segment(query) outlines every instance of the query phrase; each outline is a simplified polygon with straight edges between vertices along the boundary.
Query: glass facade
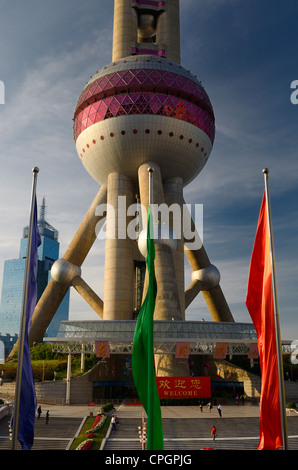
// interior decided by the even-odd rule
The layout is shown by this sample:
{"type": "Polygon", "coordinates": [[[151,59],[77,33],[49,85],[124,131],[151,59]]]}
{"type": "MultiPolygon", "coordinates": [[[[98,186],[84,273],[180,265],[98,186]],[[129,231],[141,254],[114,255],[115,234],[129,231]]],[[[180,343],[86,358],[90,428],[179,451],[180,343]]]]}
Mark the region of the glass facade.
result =
{"type": "MultiPolygon", "coordinates": [[[[189,342],[189,353],[199,355],[214,354],[217,343],[228,343],[228,354],[237,355],[248,355],[251,343],[257,343],[257,339],[255,329],[252,323],[220,322],[190,321],[154,321],[154,354],[175,354],[177,342],[189,342]]],[[[99,321],[71,321],[61,322],[57,337],[44,340],[50,342],[53,350],[60,353],[66,353],[70,350],[75,354],[81,353],[83,348],[86,353],[96,353],[95,341],[102,341],[109,342],[110,354],[132,354],[132,350],[136,321],[130,320],[115,321],[101,320],[99,321]]]]}
{"type": "MultiPolygon", "coordinates": [[[[14,259],[5,261],[4,266],[0,312],[0,338],[5,344],[5,349],[6,357],[12,348],[19,334],[20,321],[22,310],[23,289],[26,259],[26,254],[28,238],[28,227],[24,227],[23,236],[20,243],[19,259],[14,259]]],[[[59,255],[59,251],[58,232],[45,221],[44,216],[44,200],[38,221],[38,225],[41,237],[41,244],[38,250],[37,298],[37,301],[40,298],[50,279],[50,271],[54,261],[58,259],[59,255]]],[[[67,320],[69,313],[69,291],[68,291],[47,330],[45,336],[56,336],[58,332],[61,321],[67,320]]]]}
{"type": "MultiPolygon", "coordinates": [[[[154,336],[155,340],[171,341],[174,340],[193,341],[202,340],[227,341],[241,341],[250,343],[257,340],[255,329],[252,323],[220,322],[190,321],[154,321],[154,336]]],[[[101,321],[72,321],[62,322],[56,339],[68,339],[73,340],[77,339],[94,341],[102,340],[106,340],[133,341],[136,322],[132,320],[118,321],[101,321]]]]}
{"type": "Polygon", "coordinates": [[[186,121],[202,129],[209,137],[212,142],[214,141],[215,127],[213,110],[209,99],[203,87],[197,82],[178,73],[172,73],[166,70],[146,69],[142,69],[118,71],[98,78],[85,87],[77,103],[74,121],[74,136],[75,142],[80,133],[95,123],[110,118],[126,115],[145,114],[166,116],[186,121]]]}

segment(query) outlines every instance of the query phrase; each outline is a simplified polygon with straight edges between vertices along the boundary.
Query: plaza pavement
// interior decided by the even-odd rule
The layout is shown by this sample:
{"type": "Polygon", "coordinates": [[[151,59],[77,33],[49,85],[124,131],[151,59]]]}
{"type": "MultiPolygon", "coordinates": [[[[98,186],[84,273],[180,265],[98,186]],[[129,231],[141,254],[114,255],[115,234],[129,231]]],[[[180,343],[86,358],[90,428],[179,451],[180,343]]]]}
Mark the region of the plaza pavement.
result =
{"type": "MultiPolygon", "coordinates": [[[[182,419],[187,418],[211,418],[209,419],[219,418],[216,407],[214,407],[210,414],[206,406],[203,409],[203,413],[198,406],[161,406],[162,418],[178,418],[182,419]]],[[[51,405],[41,404],[44,415],[48,409],[51,417],[78,417],[82,418],[89,415],[91,411],[95,415],[100,409],[102,405],[96,405],[93,407],[89,407],[86,405],[63,405],[51,405]]],[[[243,405],[222,405],[222,417],[229,418],[236,418],[259,417],[259,405],[254,405],[247,404],[243,405]]],[[[116,407],[116,413],[119,418],[141,418],[142,414],[142,407],[133,405],[120,405],[116,407]]]]}
{"type": "MultiPolygon", "coordinates": [[[[222,417],[220,417],[215,406],[210,413],[206,406],[201,413],[199,406],[177,406],[169,407],[161,406],[163,423],[165,450],[198,450],[210,446],[219,450],[256,450],[259,438],[259,405],[222,405],[222,417]],[[219,434],[214,444],[210,436],[211,427],[215,424],[219,434]]],[[[90,415],[91,411],[95,417],[102,405],[91,407],[87,405],[72,405],[66,406],[41,404],[42,412],[40,420],[36,420],[34,446],[32,450],[62,450],[67,449],[71,441],[82,425],[85,417],[90,415]],[[45,414],[48,409],[50,416],[49,424],[45,425],[45,414]]],[[[142,417],[142,406],[121,405],[116,407],[115,413],[119,419],[120,424],[117,431],[109,431],[104,450],[109,452],[135,450],[140,450],[140,445],[138,437],[138,427],[141,423],[142,417]]],[[[298,450],[298,414],[294,413],[288,419],[289,450],[298,450]]],[[[11,449],[8,434],[7,418],[3,418],[0,422],[0,450],[11,449]]]]}
{"type": "MultiPolygon", "coordinates": [[[[193,451],[211,447],[217,450],[257,450],[259,439],[259,406],[246,404],[237,406],[230,405],[222,406],[222,417],[220,417],[215,406],[210,413],[205,406],[202,413],[198,406],[186,406],[161,407],[163,423],[164,448],[169,451],[193,451]],[[214,424],[218,434],[214,443],[211,437],[210,432],[214,424]]],[[[141,424],[142,414],[142,407],[132,406],[119,406],[115,412],[120,423],[116,431],[112,431],[109,435],[104,448],[105,451],[136,450],[141,448],[137,433],[137,427],[141,424]]],[[[293,413],[287,417],[289,450],[298,450],[298,414],[293,413]]]]}

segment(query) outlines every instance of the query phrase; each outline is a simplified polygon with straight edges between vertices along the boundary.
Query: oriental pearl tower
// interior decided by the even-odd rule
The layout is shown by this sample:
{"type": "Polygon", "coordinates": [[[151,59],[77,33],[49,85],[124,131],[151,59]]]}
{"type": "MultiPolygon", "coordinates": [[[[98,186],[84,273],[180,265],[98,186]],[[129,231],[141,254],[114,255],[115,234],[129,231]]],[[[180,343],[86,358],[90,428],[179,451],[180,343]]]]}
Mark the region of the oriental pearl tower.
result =
{"type": "MultiPolygon", "coordinates": [[[[64,256],[52,266],[52,278],[35,309],[29,339],[32,343],[40,340],[69,287],[73,286],[93,308],[103,320],[131,320],[136,318],[142,297],[146,292],[145,258],[143,232],[138,239],[119,235],[119,228],[128,227],[132,217],[127,209],[135,204],[148,208],[149,186],[148,169],[153,169],[153,203],[158,204],[185,206],[183,190],[203,169],[211,152],[215,135],[215,118],[210,100],[200,81],[180,64],[180,35],[179,0],[114,0],[113,62],[97,71],[83,89],[75,108],[73,130],[76,149],[82,164],[88,172],[100,185],[100,189],[64,256]],[[81,267],[105,218],[107,234],[112,228],[116,233],[115,237],[106,237],[104,288],[103,301],[81,278],[81,267]],[[106,212],[100,211],[105,206],[106,212]]],[[[229,322],[234,321],[219,284],[220,276],[216,267],[211,264],[203,245],[194,247],[182,236],[174,240],[171,236],[157,238],[155,246],[155,268],[157,292],[154,320],[173,321],[185,321],[185,310],[200,291],[214,321],[229,322]],[[184,283],[184,258],[185,254],[192,269],[192,282],[186,290],[184,283]]],[[[188,376],[189,372],[187,361],[162,352],[156,358],[156,375],[188,376]]],[[[142,222],[144,228],[147,223],[145,216],[142,222]]]]}

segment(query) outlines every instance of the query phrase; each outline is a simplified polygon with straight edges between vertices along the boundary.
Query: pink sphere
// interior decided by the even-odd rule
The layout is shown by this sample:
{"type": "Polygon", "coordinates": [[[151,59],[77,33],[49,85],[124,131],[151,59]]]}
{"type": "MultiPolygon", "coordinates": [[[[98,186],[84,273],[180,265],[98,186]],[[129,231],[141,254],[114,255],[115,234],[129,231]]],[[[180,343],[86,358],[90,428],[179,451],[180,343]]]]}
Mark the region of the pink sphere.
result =
{"type": "Polygon", "coordinates": [[[93,76],[82,91],[75,110],[74,119],[74,138],[78,154],[84,166],[94,179],[101,184],[105,183],[110,172],[119,172],[136,181],[138,166],[147,161],[154,161],[159,164],[163,178],[168,178],[178,176],[182,177],[184,186],[194,179],[205,165],[212,149],[215,132],[215,121],[212,106],[206,92],[198,80],[181,66],[165,59],[145,55],[143,56],[131,56],[106,66],[93,76]]]}

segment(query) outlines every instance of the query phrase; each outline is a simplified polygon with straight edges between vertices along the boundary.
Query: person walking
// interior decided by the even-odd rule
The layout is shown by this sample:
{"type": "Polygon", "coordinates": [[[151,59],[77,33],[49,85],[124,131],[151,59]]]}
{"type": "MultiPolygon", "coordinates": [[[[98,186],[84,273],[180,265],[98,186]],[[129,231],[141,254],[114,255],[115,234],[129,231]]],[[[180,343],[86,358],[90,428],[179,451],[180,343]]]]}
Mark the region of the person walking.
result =
{"type": "Polygon", "coordinates": [[[38,418],[39,419],[41,415],[42,411],[42,410],[40,405],[37,410],[38,418]]]}
{"type": "Polygon", "coordinates": [[[49,420],[49,410],[47,410],[46,415],[46,424],[48,424],[49,420]]]}
{"type": "Polygon", "coordinates": [[[216,428],[214,425],[211,431],[211,435],[213,439],[214,442],[217,434],[216,428]]]}
{"type": "Polygon", "coordinates": [[[112,429],[116,431],[116,420],[114,415],[113,415],[111,420],[112,428],[112,429]]]}
{"type": "Polygon", "coordinates": [[[219,416],[222,417],[222,407],[220,403],[217,408],[218,410],[219,416]]]}

